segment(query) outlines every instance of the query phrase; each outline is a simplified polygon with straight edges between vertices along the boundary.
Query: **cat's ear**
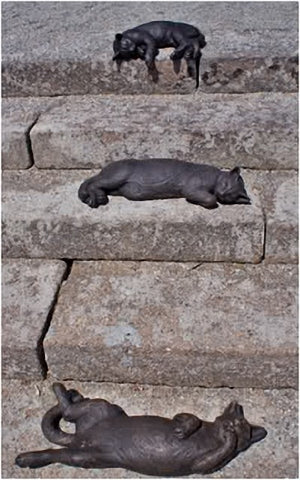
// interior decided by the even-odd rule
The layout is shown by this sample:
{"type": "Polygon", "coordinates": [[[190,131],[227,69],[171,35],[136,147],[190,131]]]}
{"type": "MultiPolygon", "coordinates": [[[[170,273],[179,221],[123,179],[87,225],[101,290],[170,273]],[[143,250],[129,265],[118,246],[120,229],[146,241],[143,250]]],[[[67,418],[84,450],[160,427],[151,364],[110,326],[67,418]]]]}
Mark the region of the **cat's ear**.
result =
{"type": "Polygon", "coordinates": [[[123,35],[121,33],[117,33],[115,36],[115,40],[120,41],[121,41],[123,35]]]}
{"type": "Polygon", "coordinates": [[[231,175],[235,177],[238,177],[240,174],[240,167],[234,167],[230,172],[231,175]]]}
{"type": "Polygon", "coordinates": [[[243,407],[236,402],[237,401],[232,401],[227,407],[225,410],[226,414],[233,415],[239,418],[243,418],[244,416],[244,414],[243,407]]]}

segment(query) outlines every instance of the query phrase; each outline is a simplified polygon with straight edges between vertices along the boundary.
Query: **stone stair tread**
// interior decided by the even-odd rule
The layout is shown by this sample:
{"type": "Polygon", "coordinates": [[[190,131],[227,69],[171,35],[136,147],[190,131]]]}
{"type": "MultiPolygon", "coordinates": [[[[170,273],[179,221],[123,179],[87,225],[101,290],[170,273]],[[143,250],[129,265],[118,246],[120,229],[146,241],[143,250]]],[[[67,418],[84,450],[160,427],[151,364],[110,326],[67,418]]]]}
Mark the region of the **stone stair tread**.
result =
{"type": "MultiPolygon", "coordinates": [[[[58,97],[55,101],[50,98],[41,100],[39,119],[30,132],[30,136],[35,165],[39,168],[67,169],[82,168],[101,168],[111,162],[125,158],[171,157],[198,163],[211,163],[222,168],[231,168],[237,165],[261,170],[272,169],[298,169],[297,138],[297,94],[267,93],[234,95],[223,94],[194,96],[168,95],[147,96],[111,95],[58,97]]],[[[18,140],[26,148],[23,130],[25,111],[27,124],[29,117],[27,112],[31,110],[32,99],[5,99],[3,119],[3,127],[6,144],[13,150],[16,140],[16,132],[20,131],[18,140]],[[20,112],[17,118],[15,114],[18,104],[20,112]]],[[[4,168],[22,168],[19,155],[10,156],[4,163],[4,168]]],[[[28,168],[26,162],[23,168],[28,168]]]]}
{"type": "Polygon", "coordinates": [[[200,28],[206,36],[207,45],[203,51],[201,70],[203,78],[199,88],[211,92],[225,91],[239,93],[247,91],[272,90],[297,91],[297,7],[296,2],[263,4],[218,2],[197,4],[182,2],[169,2],[162,7],[154,2],[151,8],[136,4],[133,11],[131,4],[112,4],[108,7],[99,3],[68,5],[46,4],[42,6],[13,5],[7,4],[3,6],[3,63],[4,71],[2,84],[4,96],[41,95],[51,95],[120,92],[134,93],[176,92],[189,93],[194,90],[194,81],[187,79],[184,71],[178,77],[173,73],[170,60],[164,61],[170,53],[163,55],[158,67],[162,74],[157,86],[148,80],[145,65],[141,62],[132,62],[123,66],[122,73],[118,75],[112,61],[112,43],[116,33],[157,18],[192,23],[200,28]]]}
{"type": "Polygon", "coordinates": [[[123,198],[114,197],[109,204],[97,210],[91,209],[77,198],[78,187],[85,178],[92,175],[92,171],[56,171],[31,169],[26,171],[4,172],[3,179],[3,252],[5,257],[91,259],[197,261],[232,261],[257,263],[262,259],[264,225],[262,211],[259,198],[246,186],[252,199],[252,205],[219,206],[216,210],[210,211],[196,205],[188,204],[184,199],[131,202],[123,198]]]}
{"type": "Polygon", "coordinates": [[[2,264],[2,375],[9,378],[42,379],[42,368],[37,347],[47,321],[48,316],[54,302],[56,292],[61,283],[66,270],[66,264],[61,261],[53,261],[33,259],[3,259],[2,264]]]}
{"type": "MultiPolygon", "coordinates": [[[[224,468],[209,477],[214,478],[297,478],[297,391],[291,389],[271,390],[236,389],[211,389],[180,387],[152,386],[107,383],[79,382],[65,382],[67,388],[75,388],[90,398],[101,397],[118,404],[130,415],[151,414],[173,417],[175,413],[182,411],[193,413],[205,419],[213,420],[231,400],[237,400],[244,406],[245,416],[249,421],[264,426],[269,433],[265,439],[240,455],[224,468]]],[[[7,453],[2,458],[2,474],[4,478],[148,478],[139,474],[120,469],[107,469],[103,470],[74,468],[60,465],[53,465],[34,470],[25,469],[21,470],[14,463],[15,456],[24,451],[49,448],[51,444],[43,437],[40,426],[42,415],[56,403],[51,388],[51,380],[43,382],[24,382],[16,380],[4,380],[2,384],[2,400],[3,416],[6,420],[3,426],[3,447],[7,453]]],[[[200,478],[200,475],[194,475],[190,478],[200,478]]]]}
{"type": "Polygon", "coordinates": [[[154,262],[115,262],[75,262],[67,282],[62,286],[50,328],[44,342],[46,358],[51,375],[61,379],[69,378],[90,380],[178,385],[278,387],[295,386],[297,379],[297,338],[296,287],[297,265],[277,265],[201,264],[154,262]]]}

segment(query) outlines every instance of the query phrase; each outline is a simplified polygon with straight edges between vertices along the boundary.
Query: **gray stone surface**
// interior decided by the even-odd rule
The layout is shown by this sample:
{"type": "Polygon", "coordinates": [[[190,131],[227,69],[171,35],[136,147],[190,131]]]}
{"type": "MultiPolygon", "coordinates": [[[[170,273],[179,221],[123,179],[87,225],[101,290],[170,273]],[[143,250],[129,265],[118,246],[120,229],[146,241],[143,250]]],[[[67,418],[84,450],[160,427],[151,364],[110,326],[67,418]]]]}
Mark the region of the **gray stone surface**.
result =
{"type": "Polygon", "coordinates": [[[298,132],[297,121],[298,99],[296,94],[264,93],[243,95],[203,95],[189,97],[180,95],[139,96],[115,95],[68,97],[61,106],[54,107],[40,117],[30,134],[36,167],[42,168],[101,168],[111,162],[125,158],[173,157],[199,163],[210,163],[220,167],[232,167],[236,165],[259,169],[283,169],[298,168],[298,132]]]}
{"type": "MultiPolygon", "coordinates": [[[[67,386],[79,389],[84,395],[92,397],[101,397],[121,405],[128,414],[153,414],[165,416],[171,416],[181,411],[187,411],[206,419],[213,420],[232,399],[238,400],[244,407],[246,417],[253,423],[261,424],[267,429],[268,435],[263,441],[253,446],[247,451],[241,454],[222,470],[209,476],[209,478],[298,478],[297,465],[297,392],[291,389],[274,390],[230,389],[210,389],[179,387],[166,387],[68,382],[67,386]]],[[[2,386],[2,405],[3,409],[2,422],[2,478],[148,478],[122,469],[88,470],[57,465],[48,466],[37,470],[21,469],[14,465],[14,457],[23,451],[47,448],[51,445],[43,438],[40,426],[41,417],[55,402],[53,394],[50,390],[50,382],[28,383],[17,381],[3,381],[2,386]]],[[[197,474],[189,478],[200,478],[197,474]]]]}
{"type": "Polygon", "coordinates": [[[13,378],[31,378],[40,379],[42,375],[42,370],[37,347],[58,288],[62,280],[66,267],[65,262],[55,261],[25,260],[4,259],[2,265],[2,373],[4,377],[13,378]]]}
{"type": "Polygon", "coordinates": [[[49,98],[3,98],[2,103],[2,169],[26,169],[33,165],[33,159],[30,142],[30,130],[38,119],[40,114],[46,111],[53,106],[59,105],[64,99],[53,99],[49,98]]]}
{"type": "Polygon", "coordinates": [[[214,387],[219,386],[276,388],[297,385],[297,265],[270,265],[208,264],[149,262],[75,262],[67,282],[63,285],[51,324],[44,343],[47,364],[52,375],[60,379],[68,379],[214,387]]]}
{"type": "Polygon", "coordinates": [[[251,172],[247,171],[244,175],[246,181],[250,182],[253,188],[260,198],[266,218],[266,228],[265,261],[272,263],[298,263],[298,236],[299,232],[298,223],[299,216],[298,205],[298,172],[294,171],[288,172],[251,172]]]}
{"type": "Polygon", "coordinates": [[[88,259],[194,261],[221,261],[258,263],[262,257],[264,225],[261,206],[258,197],[246,186],[252,199],[252,205],[219,206],[216,210],[207,210],[199,206],[189,204],[183,199],[131,202],[123,198],[113,198],[109,204],[96,210],[91,209],[77,198],[78,187],[83,180],[92,175],[94,171],[39,171],[30,168],[30,171],[3,172],[3,251],[5,256],[14,257],[88,259]]]}
{"type": "Polygon", "coordinates": [[[3,95],[10,96],[67,95],[71,94],[120,93],[191,93],[194,89],[194,83],[182,72],[178,77],[173,74],[168,52],[161,56],[158,67],[162,74],[156,87],[149,79],[143,62],[132,62],[124,66],[119,76],[112,61],[112,43],[116,33],[154,19],[164,19],[192,23],[200,28],[206,36],[207,45],[203,51],[201,70],[202,79],[200,89],[209,92],[282,91],[297,91],[297,58],[298,6],[296,2],[47,2],[2,2],[3,95]]]}

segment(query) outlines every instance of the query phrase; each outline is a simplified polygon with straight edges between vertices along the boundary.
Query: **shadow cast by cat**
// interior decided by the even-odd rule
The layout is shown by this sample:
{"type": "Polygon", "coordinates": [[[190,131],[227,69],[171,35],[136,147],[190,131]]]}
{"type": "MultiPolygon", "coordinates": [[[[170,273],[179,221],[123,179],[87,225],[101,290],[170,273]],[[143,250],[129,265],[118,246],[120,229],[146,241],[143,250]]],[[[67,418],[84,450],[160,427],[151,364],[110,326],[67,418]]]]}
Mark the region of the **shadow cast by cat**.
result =
{"type": "Polygon", "coordinates": [[[195,473],[207,474],[219,469],[254,443],[263,439],[267,434],[266,429],[251,424],[245,419],[243,409],[237,402],[231,402],[221,415],[212,422],[208,422],[188,413],[179,413],[171,419],[158,416],[128,416],[122,408],[105,400],[84,398],[77,390],[66,390],[62,384],[56,382],[53,387],[58,403],[44,415],[42,422],[42,430],[48,440],[64,447],[60,449],[50,449],[23,453],[17,456],[16,464],[21,467],[37,468],[56,463],[85,468],[123,468],[144,474],[160,476],[180,476],[195,473]],[[75,423],[76,430],[74,434],[66,433],[60,429],[59,423],[62,418],[67,421],[75,423]]]}
{"type": "Polygon", "coordinates": [[[159,54],[159,49],[175,47],[170,57],[173,63],[173,68],[175,73],[179,73],[182,59],[184,58],[187,64],[187,69],[188,75],[196,80],[196,90],[199,85],[200,60],[202,55],[201,50],[205,47],[206,43],[204,35],[195,27],[185,23],[166,21],[153,21],[116,34],[113,44],[114,55],[112,60],[117,62],[118,71],[120,71],[122,62],[139,59],[145,61],[149,74],[154,82],[158,82],[159,74],[155,62],[155,57],[159,54]]]}

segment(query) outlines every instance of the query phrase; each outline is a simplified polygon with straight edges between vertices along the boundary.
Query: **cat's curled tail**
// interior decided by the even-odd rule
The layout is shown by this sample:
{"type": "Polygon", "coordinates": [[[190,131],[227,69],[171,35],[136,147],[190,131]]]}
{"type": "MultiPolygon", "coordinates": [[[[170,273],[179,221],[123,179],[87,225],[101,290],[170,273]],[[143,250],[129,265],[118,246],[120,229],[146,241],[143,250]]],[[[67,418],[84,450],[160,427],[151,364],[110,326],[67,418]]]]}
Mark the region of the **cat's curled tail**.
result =
{"type": "MultiPolygon", "coordinates": [[[[63,431],[60,427],[60,421],[63,417],[63,408],[61,404],[58,404],[50,409],[44,416],[42,420],[41,427],[44,435],[49,441],[58,445],[64,446],[68,446],[73,440],[75,435],[63,431]]],[[[73,389],[67,390],[64,389],[64,395],[69,403],[76,403],[82,400],[84,398],[80,393],[73,389]]],[[[64,388],[61,384],[54,384],[54,390],[60,388],[64,388]]]]}

